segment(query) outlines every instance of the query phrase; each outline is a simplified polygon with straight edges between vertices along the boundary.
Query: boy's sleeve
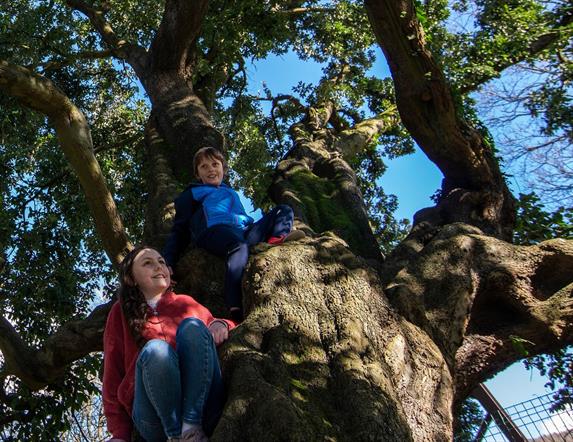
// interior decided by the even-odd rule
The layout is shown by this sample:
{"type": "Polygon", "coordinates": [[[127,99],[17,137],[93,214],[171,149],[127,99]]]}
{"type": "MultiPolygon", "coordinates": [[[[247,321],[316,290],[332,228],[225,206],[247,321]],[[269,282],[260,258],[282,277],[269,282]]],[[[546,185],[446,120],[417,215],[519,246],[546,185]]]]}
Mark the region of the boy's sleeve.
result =
{"type": "Polygon", "coordinates": [[[196,203],[193,198],[191,190],[189,189],[181,194],[175,201],[175,211],[176,211],[172,228],[170,235],[164,247],[162,254],[169,266],[174,270],[176,264],[179,259],[181,254],[190,243],[190,229],[189,225],[193,211],[193,207],[196,203]]]}
{"type": "Polygon", "coordinates": [[[233,190],[235,200],[239,209],[239,213],[243,216],[244,224],[247,225],[254,223],[254,219],[249,215],[247,214],[246,210],[243,205],[237,192],[233,190]]]}

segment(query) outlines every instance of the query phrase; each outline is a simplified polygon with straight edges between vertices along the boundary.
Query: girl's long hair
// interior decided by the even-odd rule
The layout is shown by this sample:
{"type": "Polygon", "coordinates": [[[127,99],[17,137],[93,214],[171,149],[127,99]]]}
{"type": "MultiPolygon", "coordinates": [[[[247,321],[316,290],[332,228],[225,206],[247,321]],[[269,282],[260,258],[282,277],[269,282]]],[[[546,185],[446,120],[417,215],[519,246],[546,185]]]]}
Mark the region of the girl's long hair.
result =
{"type": "Polygon", "coordinates": [[[135,284],[132,270],[135,257],[144,249],[148,249],[157,250],[152,247],[143,245],[139,245],[129,252],[120,264],[119,275],[120,283],[118,293],[120,304],[125,318],[132,336],[138,348],[142,348],[146,341],[142,334],[143,329],[148,317],[148,305],[143,294],[135,284]]]}

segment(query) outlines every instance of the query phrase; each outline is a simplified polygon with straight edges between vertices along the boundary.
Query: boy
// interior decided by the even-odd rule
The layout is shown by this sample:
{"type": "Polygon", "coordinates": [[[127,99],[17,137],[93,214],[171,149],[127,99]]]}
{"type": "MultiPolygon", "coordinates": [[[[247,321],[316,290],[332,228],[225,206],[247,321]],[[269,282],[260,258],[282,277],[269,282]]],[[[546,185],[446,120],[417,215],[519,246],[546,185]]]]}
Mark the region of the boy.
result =
{"type": "Polygon", "coordinates": [[[230,317],[239,322],[243,320],[241,283],[243,272],[248,260],[249,246],[264,241],[274,244],[300,239],[305,236],[304,232],[293,229],[294,215],[292,209],[286,205],[278,205],[256,222],[247,215],[237,193],[222,181],[228,169],[225,159],[221,152],[212,147],[203,147],[194,155],[193,166],[195,175],[200,182],[188,186],[175,201],[176,212],[171,234],[164,248],[163,255],[171,269],[175,268],[177,261],[190,242],[218,256],[226,258],[226,270],[224,290],[225,303],[230,312],[230,317]]]}

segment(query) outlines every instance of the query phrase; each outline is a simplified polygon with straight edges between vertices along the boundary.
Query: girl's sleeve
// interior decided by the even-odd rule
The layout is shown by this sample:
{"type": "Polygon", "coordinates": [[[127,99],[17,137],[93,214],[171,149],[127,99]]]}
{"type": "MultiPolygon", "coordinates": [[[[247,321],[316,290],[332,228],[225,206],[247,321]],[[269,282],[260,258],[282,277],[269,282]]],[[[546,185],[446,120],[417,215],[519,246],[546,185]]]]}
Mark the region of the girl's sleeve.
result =
{"type": "Polygon", "coordinates": [[[123,336],[122,316],[119,308],[119,304],[115,303],[109,315],[104,332],[103,403],[104,411],[109,432],[116,438],[127,441],[131,440],[132,424],[132,420],[130,415],[126,411],[119,401],[117,396],[119,387],[125,376],[123,336]]]}
{"type": "Polygon", "coordinates": [[[212,314],[209,309],[204,306],[196,301],[192,296],[191,298],[195,304],[196,312],[193,316],[197,317],[203,321],[207,327],[212,323],[216,321],[225,323],[230,331],[238,325],[233,321],[229,319],[221,318],[215,318],[212,314]]]}

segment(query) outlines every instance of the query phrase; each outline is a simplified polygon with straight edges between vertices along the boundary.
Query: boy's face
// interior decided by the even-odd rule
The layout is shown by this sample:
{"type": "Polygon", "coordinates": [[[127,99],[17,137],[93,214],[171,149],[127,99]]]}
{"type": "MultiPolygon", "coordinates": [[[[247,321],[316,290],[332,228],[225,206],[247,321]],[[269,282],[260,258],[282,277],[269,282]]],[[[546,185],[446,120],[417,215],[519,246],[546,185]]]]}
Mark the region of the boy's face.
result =
{"type": "Polygon", "coordinates": [[[197,171],[198,177],[202,183],[216,186],[220,185],[223,179],[224,175],[223,165],[221,161],[213,157],[203,157],[200,161],[197,167],[197,171]]]}

